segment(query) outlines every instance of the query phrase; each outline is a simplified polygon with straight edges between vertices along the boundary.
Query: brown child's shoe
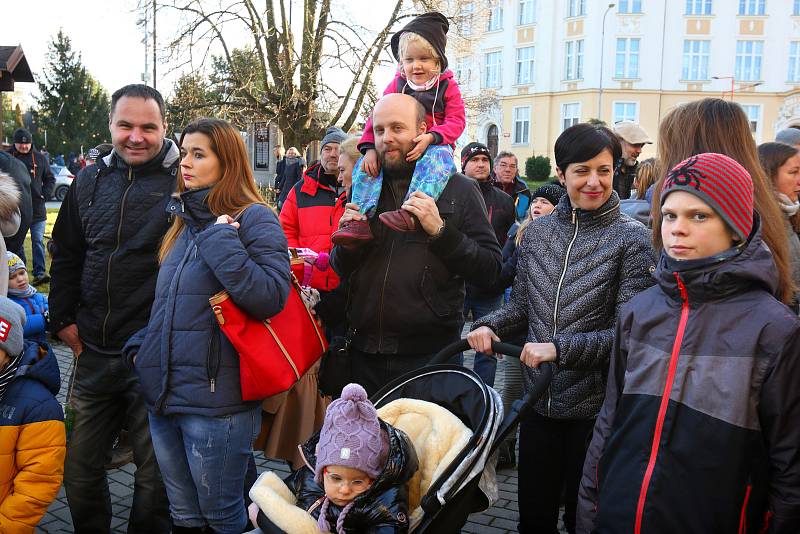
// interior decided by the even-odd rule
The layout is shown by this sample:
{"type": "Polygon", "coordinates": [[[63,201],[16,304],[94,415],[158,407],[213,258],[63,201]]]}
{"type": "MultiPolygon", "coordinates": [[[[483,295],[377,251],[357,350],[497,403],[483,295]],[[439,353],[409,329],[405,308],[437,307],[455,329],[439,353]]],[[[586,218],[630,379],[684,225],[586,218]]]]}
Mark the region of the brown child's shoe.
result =
{"type": "Polygon", "coordinates": [[[418,226],[415,217],[407,211],[402,209],[385,212],[380,214],[379,218],[382,223],[392,229],[399,232],[412,232],[417,230],[418,226]]]}
{"type": "Polygon", "coordinates": [[[341,228],[334,232],[331,237],[332,244],[345,247],[354,247],[373,240],[374,238],[367,221],[358,220],[354,220],[347,223],[341,228]]]}

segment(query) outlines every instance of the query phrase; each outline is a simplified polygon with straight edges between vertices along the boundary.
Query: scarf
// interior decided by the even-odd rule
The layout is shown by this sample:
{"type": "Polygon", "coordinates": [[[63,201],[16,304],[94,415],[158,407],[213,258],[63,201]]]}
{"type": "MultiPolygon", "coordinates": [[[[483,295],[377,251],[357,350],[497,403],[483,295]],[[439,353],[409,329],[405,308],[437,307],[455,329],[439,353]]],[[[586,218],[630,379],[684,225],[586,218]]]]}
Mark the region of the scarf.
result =
{"type": "Polygon", "coordinates": [[[37,289],[29,284],[26,290],[21,290],[10,288],[8,290],[8,296],[18,298],[28,298],[32,296],[37,293],[37,289]]]}
{"type": "Polygon", "coordinates": [[[22,354],[20,354],[15,357],[9,363],[0,373],[0,403],[4,400],[5,395],[9,386],[13,381],[16,376],[17,371],[20,365],[22,358],[22,354]]]}
{"type": "Polygon", "coordinates": [[[785,213],[787,217],[792,217],[800,211],[800,200],[797,202],[792,202],[788,196],[782,193],[778,193],[779,207],[780,205],[781,210],[785,213]]]}

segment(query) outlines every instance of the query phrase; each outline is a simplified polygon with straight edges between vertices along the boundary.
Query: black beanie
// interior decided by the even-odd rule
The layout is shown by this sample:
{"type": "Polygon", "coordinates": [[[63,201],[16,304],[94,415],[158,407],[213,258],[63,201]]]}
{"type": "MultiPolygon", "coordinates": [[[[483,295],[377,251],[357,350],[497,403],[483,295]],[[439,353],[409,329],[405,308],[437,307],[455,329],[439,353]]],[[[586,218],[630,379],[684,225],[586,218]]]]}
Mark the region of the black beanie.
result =
{"type": "Polygon", "coordinates": [[[14,131],[13,136],[13,143],[23,144],[32,143],[32,137],[29,131],[24,128],[19,128],[14,131]]]}
{"type": "Polygon", "coordinates": [[[552,183],[548,183],[539,187],[531,193],[531,205],[534,199],[541,197],[547,199],[552,205],[556,206],[560,200],[566,193],[566,189],[558,184],[552,183]]]}
{"type": "Polygon", "coordinates": [[[478,142],[472,142],[464,147],[461,152],[461,168],[463,173],[466,165],[470,159],[478,155],[485,155],[489,160],[490,173],[493,168],[493,163],[491,155],[487,146],[478,142]]]}
{"type": "Polygon", "coordinates": [[[446,35],[449,29],[449,23],[446,17],[440,13],[436,12],[430,12],[421,15],[413,19],[403,28],[394,34],[391,39],[391,46],[392,52],[396,60],[400,61],[399,52],[399,46],[400,36],[405,32],[409,32],[417,34],[426,39],[432,46],[439,57],[442,73],[447,69],[448,64],[445,52],[447,41],[446,35]]]}

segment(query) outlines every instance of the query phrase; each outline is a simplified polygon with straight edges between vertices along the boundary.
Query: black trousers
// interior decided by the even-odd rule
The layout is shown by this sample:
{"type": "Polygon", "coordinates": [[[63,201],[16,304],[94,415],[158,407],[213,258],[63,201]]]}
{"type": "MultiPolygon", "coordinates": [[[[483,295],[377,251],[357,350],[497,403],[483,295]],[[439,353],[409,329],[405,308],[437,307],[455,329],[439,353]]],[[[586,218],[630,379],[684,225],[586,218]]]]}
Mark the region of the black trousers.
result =
{"type": "Polygon", "coordinates": [[[586,453],[594,425],[594,419],[578,420],[564,420],[545,417],[532,411],[520,423],[518,474],[518,501],[520,516],[518,531],[522,534],[558,534],[557,523],[562,494],[565,506],[564,521],[565,527],[570,534],[575,533],[577,494],[586,453]]]}
{"type": "Polygon", "coordinates": [[[134,372],[126,368],[121,355],[104,355],[85,347],[76,364],[72,401],[75,417],[65,462],[64,485],[76,534],[105,534],[111,531],[112,510],[105,466],[110,459],[113,442],[124,422],[127,424],[136,466],[134,495],[127,530],[129,534],[165,534],[171,531],[167,497],[156,460],[150,436],[147,411],[139,393],[139,382],[134,372]]]}
{"type": "Polygon", "coordinates": [[[350,353],[351,370],[350,371],[351,381],[362,385],[370,397],[391,381],[406,373],[425,366],[435,354],[412,355],[408,354],[374,354],[362,352],[351,348],[350,353]]]}

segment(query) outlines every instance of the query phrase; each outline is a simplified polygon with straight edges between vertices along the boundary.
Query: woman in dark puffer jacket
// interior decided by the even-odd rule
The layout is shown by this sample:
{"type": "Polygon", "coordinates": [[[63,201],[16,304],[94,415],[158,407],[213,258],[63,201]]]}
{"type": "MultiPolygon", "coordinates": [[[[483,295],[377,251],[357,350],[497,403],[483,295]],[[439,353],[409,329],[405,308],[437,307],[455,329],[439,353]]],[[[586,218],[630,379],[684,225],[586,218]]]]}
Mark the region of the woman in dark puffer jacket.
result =
{"type": "Polygon", "coordinates": [[[161,263],[149,325],[130,339],[124,352],[134,363],[148,410],[153,444],[170,503],[174,532],[194,532],[241,533],[247,522],[243,491],[253,441],[260,430],[260,401],[244,402],[241,395],[238,352],[221,332],[209,304],[209,298],[224,289],[242,310],[261,321],[278,313],[284,306],[290,286],[290,268],[286,241],[274,212],[262,202],[249,167],[246,149],[239,132],[224,120],[202,119],[187,126],[181,136],[181,171],[176,193],[166,209],[175,215],[175,222],[165,236],[160,253],[161,263]]]}
{"type": "Polygon", "coordinates": [[[619,198],[612,188],[613,167],[621,152],[619,141],[608,128],[579,124],[565,130],[555,143],[557,173],[568,190],[552,214],[532,221],[520,244],[518,268],[511,299],[504,307],[476,322],[468,338],[474,350],[491,353],[491,339],[508,339],[523,330],[528,336],[521,359],[525,366],[526,387],[538,376],[537,366],[544,361],[553,361],[556,367],[552,383],[547,393],[520,424],[519,471],[520,532],[556,532],[561,492],[564,487],[566,497],[565,526],[569,532],[574,532],[577,491],[587,443],[604,396],[607,369],[614,337],[614,323],[622,304],[654,283],[651,273],[655,263],[647,228],[620,212],[619,198]]]}
{"type": "Polygon", "coordinates": [[[679,163],[667,176],[660,195],[660,215],[655,227],[664,246],[656,274],[658,285],[639,294],[623,308],[617,326],[606,399],[596,424],[583,472],[578,519],[580,533],[753,533],[794,534],[800,531],[800,319],[775,297],[780,295],[778,270],[772,252],[764,243],[759,219],[754,212],[754,181],[742,165],[722,154],[703,153],[679,163]]]}

